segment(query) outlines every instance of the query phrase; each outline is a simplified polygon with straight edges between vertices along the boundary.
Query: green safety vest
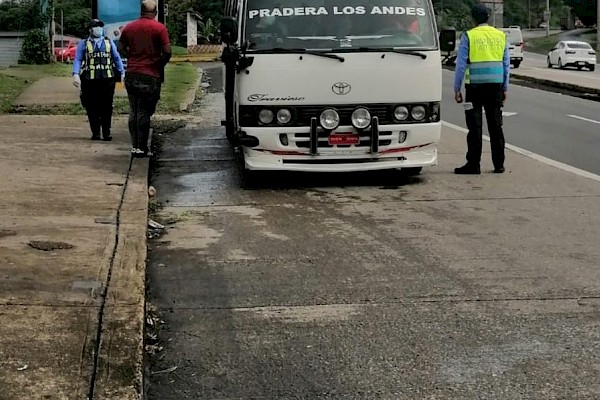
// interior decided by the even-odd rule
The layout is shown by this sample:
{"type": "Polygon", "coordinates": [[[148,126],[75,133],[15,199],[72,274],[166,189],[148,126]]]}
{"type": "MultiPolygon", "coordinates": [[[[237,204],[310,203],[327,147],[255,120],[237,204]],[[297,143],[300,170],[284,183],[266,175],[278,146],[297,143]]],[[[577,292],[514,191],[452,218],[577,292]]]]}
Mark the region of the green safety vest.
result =
{"type": "Polygon", "coordinates": [[[478,26],[466,32],[469,42],[469,65],[466,72],[465,83],[475,84],[488,83],[504,83],[504,68],[503,61],[506,44],[506,37],[505,33],[491,26],[478,26]]]}
{"type": "Polygon", "coordinates": [[[107,37],[104,39],[105,51],[95,50],[94,41],[88,39],[86,42],[86,48],[85,57],[82,64],[82,70],[81,74],[83,78],[90,79],[105,79],[114,78],[113,66],[113,60],[111,50],[111,42],[107,37]]]}

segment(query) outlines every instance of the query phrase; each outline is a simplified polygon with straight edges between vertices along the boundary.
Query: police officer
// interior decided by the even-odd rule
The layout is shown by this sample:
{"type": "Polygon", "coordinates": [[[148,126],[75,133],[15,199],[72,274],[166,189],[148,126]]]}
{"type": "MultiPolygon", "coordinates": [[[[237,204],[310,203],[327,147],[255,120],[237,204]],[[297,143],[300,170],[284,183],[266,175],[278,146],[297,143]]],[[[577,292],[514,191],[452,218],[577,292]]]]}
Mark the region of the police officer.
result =
{"type": "Polygon", "coordinates": [[[491,145],[492,158],[495,173],[504,173],[505,144],[502,126],[502,107],[507,98],[510,68],[510,60],[505,33],[486,24],[491,14],[489,9],[480,3],[472,7],[472,16],[478,26],[464,33],[458,50],[454,85],[456,103],[463,103],[461,89],[464,78],[466,92],[465,113],[468,131],[467,138],[467,164],[454,170],[455,174],[480,174],[480,164],[482,149],[482,107],[485,111],[491,145]]]}
{"type": "Polygon", "coordinates": [[[75,56],[72,73],[74,85],[81,89],[80,96],[82,105],[86,110],[92,134],[91,140],[100,140],[102,132],[102,139],[106,141],[112,140],[111,127],[114,94],[116,83],[124,78],[124,69],[122,60],[114,42],[104,35],[104,23],[96,18],[89,22],[89,37],[79,43],[75,56]]]}

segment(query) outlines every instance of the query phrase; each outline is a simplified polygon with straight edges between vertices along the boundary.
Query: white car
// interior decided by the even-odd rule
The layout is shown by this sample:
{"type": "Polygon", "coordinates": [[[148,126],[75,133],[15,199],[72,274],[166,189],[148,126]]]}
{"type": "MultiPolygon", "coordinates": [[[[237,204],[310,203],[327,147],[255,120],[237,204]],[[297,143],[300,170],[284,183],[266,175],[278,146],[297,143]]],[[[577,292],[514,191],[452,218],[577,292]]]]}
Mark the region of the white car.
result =
{"type": "Polygon", "coordinates": [[[560,68],[570,67],[574,67],[580,70],[587,67],[590,71],[594,71],[597,62],[596,57],[596,53],[589,43],[580,41],[559,41],[549,52],[547,58],[547,65],[549,69],[556,65],[560,68]]]}
{"type": "Polygon", "coordinates": [[[501,30],[506,34],[509,51],[510,61],[511,65],[515,68],[518,68],[523,60],[524,56],[524,44],[522,35],[520,27],[516,26],[512,26],[508,28],[502,28],[501,30]]]}

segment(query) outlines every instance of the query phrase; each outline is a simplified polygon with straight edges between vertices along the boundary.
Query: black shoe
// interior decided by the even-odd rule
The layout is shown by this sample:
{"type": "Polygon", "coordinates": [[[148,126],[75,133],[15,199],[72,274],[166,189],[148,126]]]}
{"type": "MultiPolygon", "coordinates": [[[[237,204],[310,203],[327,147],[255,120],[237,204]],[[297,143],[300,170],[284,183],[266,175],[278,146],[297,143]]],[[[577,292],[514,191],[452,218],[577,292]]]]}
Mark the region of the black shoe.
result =
{"type": "Polygon", "coordinates": [[[493,172],[496,173],[500,174],[505,172],[505,168],[503,167],[496,167],[493,172]]]}
{"type": "Polygon", "coordinates": [[[111,135],[110,134],[108,135],[103,136],[103,140],[106,141],[112,141],[112,139],[113,139],[111,135]]]}
{"type": "Polygon", "coordinates": [[[459,167],[454,169],[454,173],[457,174],[467,174],[476,175],[481,173],[479,165],[472,165],[468,163],[461,167],[459,167]]]}
{"type": "Polygon", "coordinates": [[[101,140],[101,139],[100,135],[92,135],[91,140],[101,140]]]}

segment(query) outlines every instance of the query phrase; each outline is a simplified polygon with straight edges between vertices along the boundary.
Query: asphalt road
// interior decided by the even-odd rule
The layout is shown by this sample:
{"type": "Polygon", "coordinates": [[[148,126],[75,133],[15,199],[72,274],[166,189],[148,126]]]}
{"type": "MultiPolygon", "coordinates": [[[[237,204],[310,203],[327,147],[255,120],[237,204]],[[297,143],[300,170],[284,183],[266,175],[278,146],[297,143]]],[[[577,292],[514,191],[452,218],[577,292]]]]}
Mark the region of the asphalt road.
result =
{"type": "MultiPolygon", "coordinates": [[[[596,174],[600,173],[600,103],[570,96],[516,85],[511,85],[509,97],[504,109],[504,127],[506,142],[546,157],[596,174]]],[[[443,104],[442,119],[448,122],[466,128],[462,106],[455,103],[453,99],[453,71],[443,70],[443,104]]],[[[586,72],[573,71],[572,73],[585,74],[586,72]]]]}
{"type": "MultiPolygon", "coordinates": [[[[600,223],[600,190],[597,183],[510,153],[508,171],[502,175],[487,173],[474,177],[453,175],[450,169],[462,159],[462,135],[445,128],[440,149],[440,165],[419,176],[402,181],[395,174],[266,174],[261,189],[241,191],[232,155],[220,124],[223,94],[210,92],[197,112],[202,121],[165,137],[151,179],[163,208],[158,211],[158,220],[168,226],[165,233],[149,242],[148,305],[158,309],[161,350],[150,360],[148,400],[251,399],[491,399],[497,400],[600,399],[599,342],[600,251],[597,245],[600,223]]],[[[534,132],[550,131],[546,137],[528,133],[539,121],[529,115],[557,102],[558,96],[516,87],[514,124],[507,116],[507,130],[533,142],[551,142],[584,122],[570,118],[557,128],[555,118],[534,132]],[[547,99],[529,108],[534,96],[547,99]]],[[[451,104],[446,82],[444,119],[462,123],[460,107],[451,104]]],[[[219,65],[206,66],[214,88],[221,87],[219,65]]],[[[548,111],[557,113],[562,103],[548,111]]]]}

